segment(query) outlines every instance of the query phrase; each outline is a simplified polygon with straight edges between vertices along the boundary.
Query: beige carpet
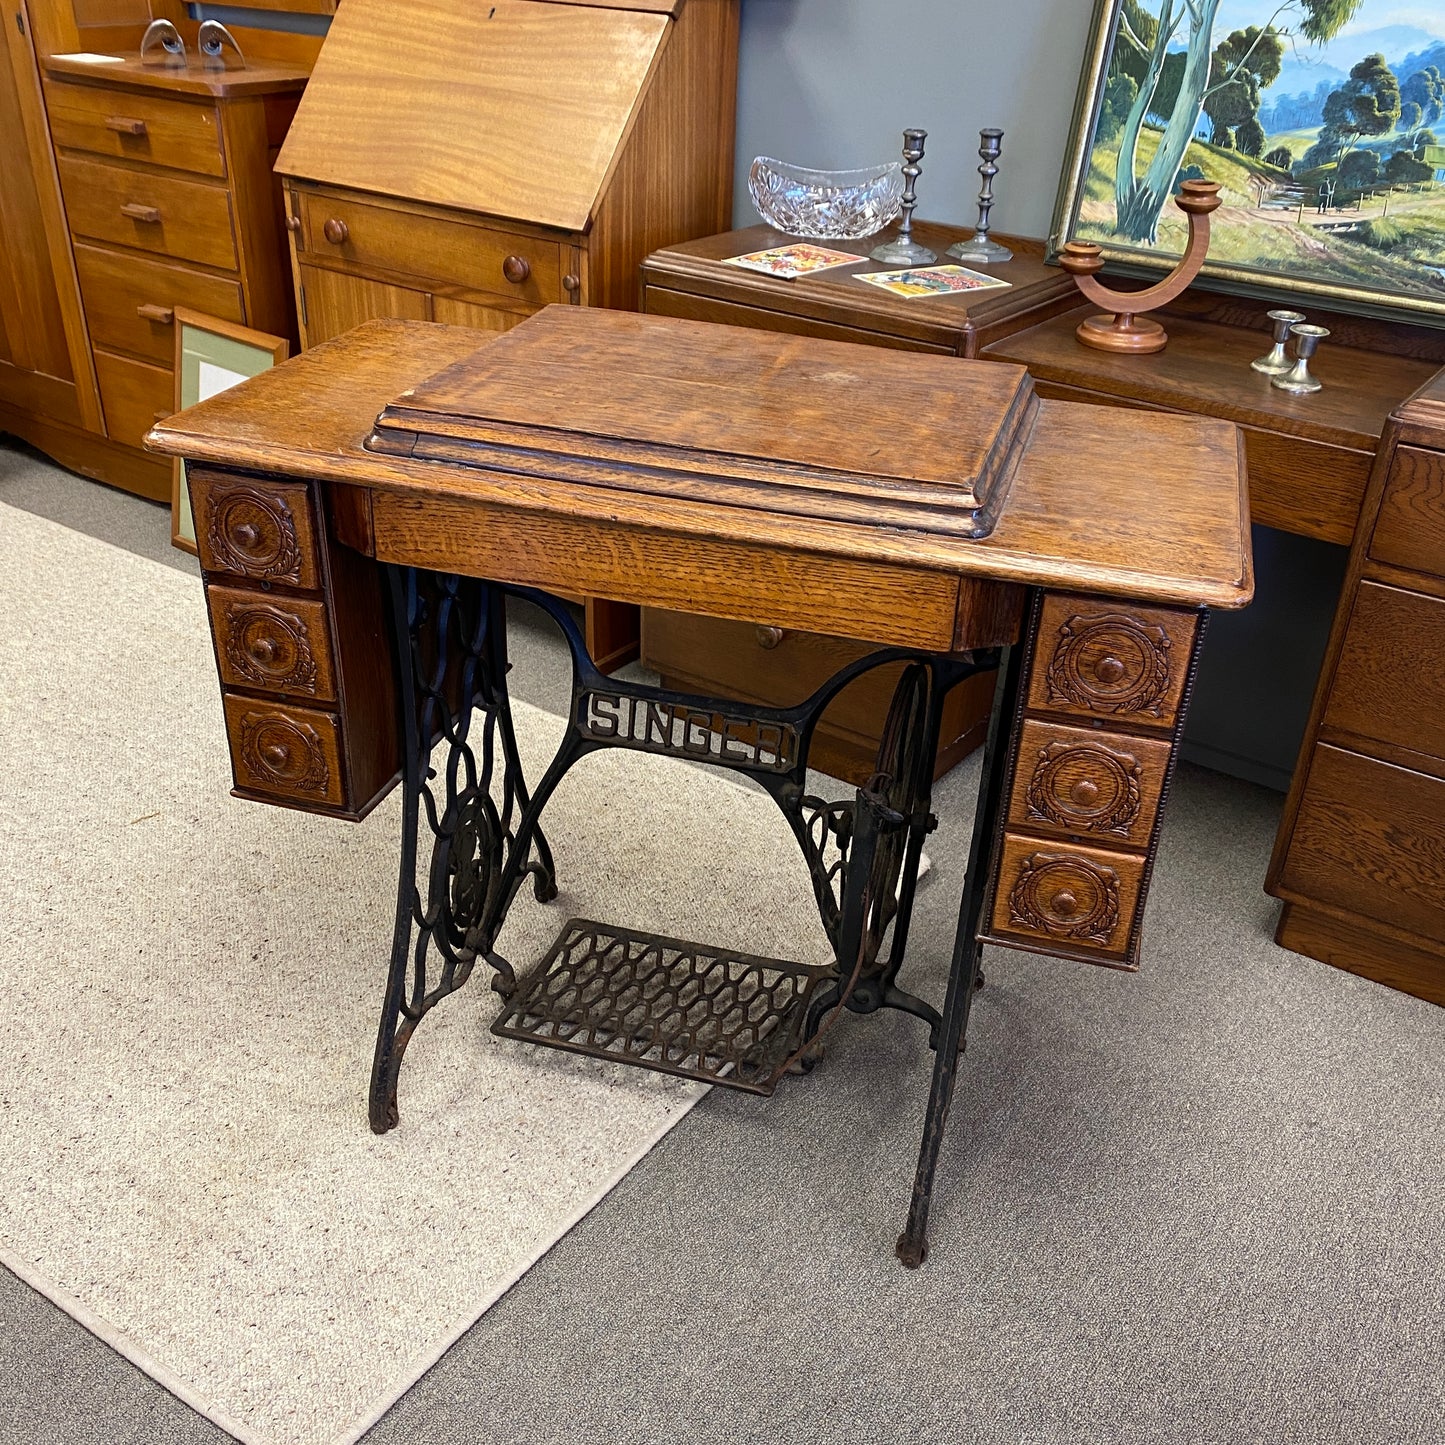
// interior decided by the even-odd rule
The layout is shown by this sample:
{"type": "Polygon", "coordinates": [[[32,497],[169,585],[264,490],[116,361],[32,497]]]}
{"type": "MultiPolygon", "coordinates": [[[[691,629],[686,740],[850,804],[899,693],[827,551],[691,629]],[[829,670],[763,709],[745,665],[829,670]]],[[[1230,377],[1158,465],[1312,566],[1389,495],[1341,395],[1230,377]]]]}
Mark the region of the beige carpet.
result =
{"type": "MultiPolygon", "coordinates": [[[[361,827],[234,801],[199,584],[174,571],[0,505],[0,988],[0,1260],[233,1435],[269,1445],[323,1445],[355,1439],[490,1304],[611,1188],[702,1094],[698,1087],[491,1038],[496,1001],[479,975],[421,1025],[402,1072],[402,1128],[378,1140],[365,1127],[365,1091],[389,936],[398,812],[395,796],[361,827]]],[[[824,952],[801,863],[771,803],[726,778],[681,765],[604,753],[569,778],[548,813],[562,896],[544,909],[523,893],[501,946],[519,967],[530,964],[573,913],[812,962],[824,952]]],[[[519,705],[521,743],[534,773],[560,733],[561,720],[519,705]]]]}

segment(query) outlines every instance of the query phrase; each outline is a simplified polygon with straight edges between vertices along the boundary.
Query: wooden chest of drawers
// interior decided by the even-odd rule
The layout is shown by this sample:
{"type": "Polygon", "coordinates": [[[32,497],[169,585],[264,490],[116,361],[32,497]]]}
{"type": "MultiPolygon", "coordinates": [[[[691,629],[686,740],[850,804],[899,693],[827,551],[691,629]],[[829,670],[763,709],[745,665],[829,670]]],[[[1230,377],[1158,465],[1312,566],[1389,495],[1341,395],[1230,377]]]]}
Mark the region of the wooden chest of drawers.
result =
{"type": "Polygon", "coordinates": [[[1012,748],[1013,763],[983,939],[988,942],[1127,969],[1137,968],[1142,905],[1157,842],[1159,817],[1174,763],[1202,633],[1201,613],[1049,594],[1036,607],[1028,631],[1024,701],[1012,748]]]}
{"type": "Polygon", "coordinates": [[[156,499],[170,498],[170,467],[140,452],[141,436],[174,406],[174,310],[178,305],[284,337],[296,336],[279,197],[270,169],[308,75],[300,66],[263,63],[243,71],[165,70],[141,66],[137,56],[101,67],[59,56],[46,61],[45,97],[108,438],[135,453],[126,483],[156,499]]]}
{"type": "Polygon", "coordinates": [[[1271,863],[1267,890],[1285,902],[1276,936],[1281,945],[1445,1005],[1445,379],[1435,379],[1392,415],[1373,471],[1306,738],[1271,863]]]}

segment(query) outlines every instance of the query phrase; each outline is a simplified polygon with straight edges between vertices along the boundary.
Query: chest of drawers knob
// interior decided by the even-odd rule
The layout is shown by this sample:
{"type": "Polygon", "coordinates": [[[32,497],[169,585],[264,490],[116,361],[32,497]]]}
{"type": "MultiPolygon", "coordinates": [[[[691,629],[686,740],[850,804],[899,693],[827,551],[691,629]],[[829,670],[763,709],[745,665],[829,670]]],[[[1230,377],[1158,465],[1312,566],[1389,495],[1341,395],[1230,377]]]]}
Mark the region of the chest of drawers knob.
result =
{"type": "Polygon", "coordinates": [[[150,303],[145,303],[137,306],[136,313],[140,319],[158,324],[167,325],[172,324],[174,317],[174,312],[172,308],[150,303]]]}
{"type": "Polygon", "coordinates": [[[580,291],[581,287],[581,277],[574,273],[568,273],[564,275],[562,283],[564,290],[570,294],[574,294],[580,291]]]}
{"type": "Polygon", "coordinates": [[[507,256],[503,262],[502,268],[505,278],[514,284],[522,284],[531,276],[531,266],[526,258],[515,254],[507,256]]]}
{"type": "Polygon", "coordinates": [[[106,117],[104,121],[105,128],[119,134],[140,137],[147,135],[148,127],[144,119],[112,115],[106,117]]]}
{"type": "Polygon", "coordinates": [[[756,629],[756,639],[758,646],[766,650],[776,649],[782,641],[784,636],[784,630],[780,627],[759,625],[756,629]]]}
{"type": "Polygon", "coordinates": [[[334,245],[343,245],[349,240],[349,228],[346,222],[338,218],[333,217],[327,219],[322,228],[323,235],[326,241],[334,245]]]}
{"type": "Polygon", "coordinates": [[[1107,686],[1114,686],[1124,678],[1126,671],[1125,664],[1117,658],[1111,655],[1099,660],[1094,669],[1095,675],[1099,682],[1107,686]]]}
{"type": "Polygon", "coordinates": [[[161,220],[161,212],[157,207],[136,203],[124,203],[119,208],[122,215],[130,219],[143,224],[159,224],[161,220]]]}

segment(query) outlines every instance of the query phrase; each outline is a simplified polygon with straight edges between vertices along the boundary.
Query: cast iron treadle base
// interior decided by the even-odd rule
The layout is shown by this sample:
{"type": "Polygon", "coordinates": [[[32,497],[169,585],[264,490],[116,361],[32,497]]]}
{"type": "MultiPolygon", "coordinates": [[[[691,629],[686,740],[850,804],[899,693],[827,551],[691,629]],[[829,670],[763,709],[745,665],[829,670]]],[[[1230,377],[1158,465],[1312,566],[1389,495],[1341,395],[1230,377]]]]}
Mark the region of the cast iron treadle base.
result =
{"type": "Polygon", "coordinates": [[[732,952],[580,919],[571,919],[540,963],[528,972],[492,1026],[492,1033],[761,1094],[772,1094],[782,1064],[799,1045],[809,1005],[820,988],[837,979],[836,967],[804,965],[732,952]]]}

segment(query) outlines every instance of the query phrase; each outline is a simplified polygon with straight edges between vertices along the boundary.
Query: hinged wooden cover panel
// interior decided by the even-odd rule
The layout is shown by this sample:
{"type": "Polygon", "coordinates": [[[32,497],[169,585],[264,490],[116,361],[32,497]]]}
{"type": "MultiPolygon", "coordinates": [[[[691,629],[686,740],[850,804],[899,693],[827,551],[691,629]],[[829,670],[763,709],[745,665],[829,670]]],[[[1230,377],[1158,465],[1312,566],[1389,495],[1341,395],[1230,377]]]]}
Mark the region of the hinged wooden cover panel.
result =
{"type": "Polygon", "coordinates": [[[407,0],[348,0],[336,15],[276,165],[281,174],[576,231],[586,229],[670,21],[666,14],[544,3],[540,0],[407,0]]]}
{"type": "Polygon", "coordinates": [[[1032,383],[1022,367],[930,358],[776,333],[554,305],[473,356],[427,380],[385,408],[367,445],[374,451],[465,463],[487,469],[793,514],[968,536],[990,531],[1028,434],[1033,411],[1032,383]]]}

